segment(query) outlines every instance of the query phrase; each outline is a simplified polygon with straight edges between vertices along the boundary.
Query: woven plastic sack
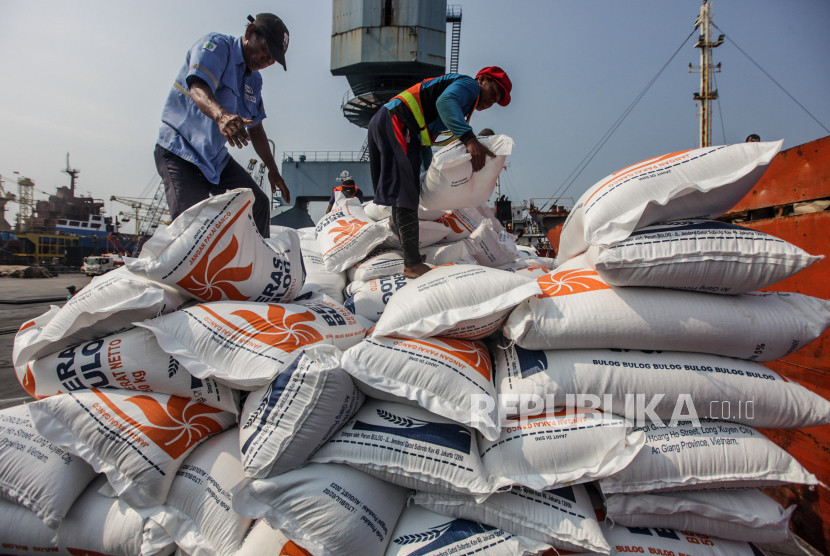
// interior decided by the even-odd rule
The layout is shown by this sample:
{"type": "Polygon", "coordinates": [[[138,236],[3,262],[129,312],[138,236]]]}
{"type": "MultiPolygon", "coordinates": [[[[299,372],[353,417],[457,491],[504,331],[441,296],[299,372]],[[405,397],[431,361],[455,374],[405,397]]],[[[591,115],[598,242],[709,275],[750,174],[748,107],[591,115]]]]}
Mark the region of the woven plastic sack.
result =
{"type": "Polygon", "coordinates": [[[186,210],[167,227],[160,227],[144,245],[138,258],[128,258],[124,264],[132,272],[163,283],[202,301],[216,301],[225,300],[267,302],[287,302],[295,298],[303,288],[304,275],[299,238],[295,230],[283,227],[278,236],[268,239],[260,237],[253,220],[251,209],[255,197],[251,190],[242,188],[206,199],[186,210]]]}
{"type": "Polygon", "coordinates": [[[253,524],[240,549],[234,556],[273,556],[277,554],[280,556],[313,556],[309,552],[288,539],[279,529],[272,529],[265,519],[259,519],[253,524]]]}
{"type": "Polygon", "coordinates": [[[247,476],[258,478],[280,474],[305,464],[314,453],[355,414],[364,401],[364,396],[355,386],[351,378],[340,367],[340,351],[332,346],[322,345],[302,352],[294,360],[272,383],[248,395],[240,419],[238,447],[241,452],[243,470],[247,476]]]}
{"type": "Polygon", "coordinates": [[[440,222],[450,230],[444,241],[451,242],[459,241],[467,238],[478,226],[481,222],[483,218],[479,212],[474,208],[462,208],[445,213],[435,220],[440,222]]]}
{"type": "Polygon", "coordinates": [[[436,152],[421,184],[420,205],[430,209],[448,210],[473,207],[487,202],[495,188],[496,182],[504,166],[506,157],[512,153],[514,143],[512,139],[506,135],[478,136],[479,141],[493,153],[495,157],[485,157],[485,165],[477,172],[473,172],[471,158],[464,144],[459,142],[448,145],[436,152]]]}
{"type": "Polygon", "coordinates": [[[601,531],[589,495],[583,485],[574,485],[547,491],[538,491],[521,487],[494,494],[478,504],[469,497],[454,495],[441,495],[419,492],[414,495],[413,502],[439,513],[482,523],[518,535],[546,543],[560,550],[573,551],[588,551],[607,554],[611,551],[601,531]]]}
{"type": "Polygon", "coordinates": [[[346,275],[341,272],[332,272],[327,269],[324,263],[323,258],[319,251],[319,246],[314,228],[308,228],[300,238],[303,264],[306,271],[305,283],[298,297],[302,297],[306,294],[316,292],[323,293],[342,304],[343,298],[342,291],[346,284],[346,275]]]}
{"type": "Polygon", "coordinates": [[[492,440],[498,439],[499,431],[495,390],[492,383],[492,365],[488,351],[481,342],[443,338],[408,340],[379,337],[371,337],[347,350],[342,357],[343,368],[363,386],[414,402],[431,413],[477,429],[483,436],[492,440]]]}
{"type": "Polygon", "coordinates": [[[356,198],[351,198],[339,203],[317,223],[316,230],[319,249],[326,267],[330,272],[342,272],[360,261],[373,249],[385,241],[390,233],[387,222],[376,222],[367,216],[362,206],[356,198]]]}
{"type": "MultiPolygon", "coordinates": [[[[451,230],[442,223],[433,221],[423,220],[419,220],[419,248],[423,248],[437,243],[443,240],[451,230]]],[[[383,245],[399,250],[402,249],[399,238],[396,233],[389,228],[389,234],[383,245]]]]}
{"type": "Polygon", "coordinates": [[[407,488],[439,493],[489,494],[490,490],[482,468],[475,436],[470,429],[462,425],[432,414],[419,407],[369,399],[350,422],[329,440],[313,457],[312,461],[320,463],[344,463],[380,479],[407,488]]]}
{"type": "Polygon", "coordinates": [[[751,427],[722,421],[702,421],[699,426],[684,423],[673,427],[650,425],[645,426],[646,445],[626,468],[599,481],[604,495],[614,494],[682,490],[703,490],[725,488],[752,488],[794,483],[812,485],[817,484],[816,477],[803,468],[793,457],[751,427]]]}
{"type": "Polygon", "coordinates": [[[403,273],[399,274],[373,279],[363,282],[351,282],[345,291],[348,296],[344,303],[345,307],[353,313],[373,322],[378,322],[393,294],[394,294],[413,280],[406,277],[403,273]]]}
{"type": "Polygon", "coordinates": [[[394,249],[381,247],[374,250],[364,259],[347,270],[347,275],[350,282],[356,281],[361,282],[384,277],[403,273],[404,269],[403,256],[401,251],[394,249]]]}
{"type": "Polygon", "coordinates": [[[383,556],[396,523],[405,505],[409,492],[405,489],[372,477],[355,469],[343,465],[311,463],[301,468],[269,479],[244,479],[232,492],[234,511],[255,518],[263,517],[272,528],[281,530],[289,539],[316,556],[341,556],[348,555],[383,556]]]}
{"type": "MultiPolygon", "coordinates": [[[[33,359],[60,351],[64,348],[85,341],[92,340],[131,328],[134,322],[165,314],[180,308],[188,299],[175,290],[140,277],[122,267],[95,278],[61,307],[52,306],[48,312],[30,321],[23,323],[15,337],[13,351],[13,363],[19,379],[25,376],[27,363],[33,359]]],[[[28,386],[22,379],[21,382],[28,391],[28,386]]]]}
{"type": "Polygon", "coordinates": [[[524,300],[540,292],[537,282],[505,271],[475,265],[450,265],[436,268],[409,283],[407,293],[393,297],[373,330],[373,335],[418,338],[434,336],[444,336],[465,339],[482,339],[499,328],[513,308],[524,300]]]}
{"type": "Polygon", "coordinates": [[[663,287],[722,294],[740,294],[764,288],[787,278],[820,260],[824,256],[812,256],[797,246],[765,233],[732,224],[710,220],[691,220],[667,222],[648,226],[634,232],[626,239],[607,247],[591,246],[586,253],[586,260],[609,285],[663,287]]]}
{"type": "Polygon", "coordinates": [[[584,251],[591,245],[609,245],[627,238],[633,231],[657,222],[694,218],[716,218],[730,209],[749,192],[762,175],[783,144],[783,140],[778,142],[748,143],[708,147],[666,154],[639,162],[603,178],[586,191],[577,202],[565,222],[562,230],[557,259],[560,264],[584,251]]]}
{"type": "Polygon", "coordinates": [[[525,349],[571,349],[604,348],[703,352],[761,362],[779,359],[805,346],[818,337],[830,324],[830,301],[795,293],[777,292],[759,292],[730,296],[659,288],[613,287],[604,282],[595,271],[584,267],[581,256],[537,281],[543,294],[529,299],[515,308],[504,326],[504,334],[525,349]]]}
{"type": "Polygon", "coordinates": [[[681,531],[653,527],[629,528],[604,522],[601,526],[607,540],[615,554],[632,553],[666,555],[674,554],[678,555],[683,554],[698,556],[760,556],[765,553],[750,543],[715,538],[686,531],[681,531]]]}
{"type": "Polygon", "coordinates": [[[197,402],[226,411],[237,413],[239,396],[237,392],[209,377],[204,380],[192,376],[173,358],[161,349],[151,331],[141,328],[134,328],[127,331],[68,347],[61,351],[30,362],[23,382],[33,387],[32,395],[38,399],[63,392],[94,388],[109,388],[164,393],[192,399],[197,402]]]}
{"type": "Polygon", "coordinates": [[[772,499],[755,488],[717,491],[690,491],[661,493],[621,494],[609,496],[605,502],[606,515],[612,522],[629,527],[655,527],[676,529],[719,538],[768,544],[785,543],[790,537],[789,521],[795,506],[785,509],[772,499]]]}
{"type": "Polygon", "coordinates": [[[617,473],[631,463],[644,446],[646,436],[640,431],[632,430],[623,419],[610,414],[603,414],[593,410],[576,408],[572,410],[520,419],[508,419],[503,422],[501,436],[496,440],[479,439],[479,447],[482,463],[493,487],[498,488],[514,485],[524,486],[536,490],[546,490],[591,481],[617,473]]]}
{"type": "Polygon", "coordinates": [[[509,556],[539,554],[550,547],[543,543],[520,537],[491,526],[464,519],[448,517],[419,506],[409,506],[402,514],[397,524],[385,556],[418,556],[426,554],[451,554],[461,556],[469,556],[485,554],[489,556],[509,556]]]}
{"type": "Polygon", "coordinates": [[[291,363],[297,351],[319,344],[331,344],[343,350],[360,341],[366,333],[366,322],[326,296],[322,296],[289,304],[271,304],[226,301],[203,304],[137,324],[152,331],[161,347],[184,365],[192,375],[202,379],[212,376],[221,382],[238,389],[253,390],[268,384],[291,363]]]}
{"type": "Polygon", "coordinates": [[[479,226],[474,230],[468,238],[464,240],[473,256],[479,264],[490,267],[497,267],[515,262],[521,258],[515,243],[516,237],[504,230],[498,231],[494,228],[490,220],[483,220],[479,226]]]}
{"type": "Polygon", "coordinates": [[[244,478],[238,447],[238,432],[235,427],[214,436],[197,446],[176,472],[165,503],[161,508],[151,514],[150,519],[159,524],[183,551],[189,554],[209,553],[220,554],[233,554],[239,549],[253,521],[247,516],[237,514],[231,507],[231,489],[244,478]]]}
{"type": "Polygon", "coordinates": [[[83,460],[52,443],[38,433],[30,418],[27,404],[0,410],[0,461],[4,462],[0,468],[0,497],[30,510],[51,529],[56,529],[73,504],[96,475],[95,470],[83,460]]]}
{"type": "Polygon", "coordinates": [[[467,243],[462,240],[451,243],[442,243],[423,248],[422,253],[425,258],[424,262],[431,266],[441,266],[451,264],[462,264],[473,265],[478,264],[467,243]]]}
{"type": "Polygon", "coordinates": [[[113,490],[130,505],[137,508],[151,507],[163,503],[179,466],[200,441],[235,424],[237,416],[182,398],[156,393],[136,394],[126,391],[92,389],[88,391],[63,394],[29,404],[29,410],[33,423],[41,435],[85,460],[97,471],[105,473],[113,490]]]}
{"type": "Polygon", "coordinates": [[[632,350],[527,350],[516,345],[503,345],[495,351],[496,384],[500,395],[538,396],[550,407],[562,406],[582,395],[594,396],[598,408],[632,419],[646,417],[637,413],[636,396],[641,396],[648,402],[652,417],[668,422],[679,412],[686,414],[693,410],[698,418],[727,420],[764,428],[794,428],[830,424],[830,402],[759,363],[709,354],[681,352],[647,352],[632,350]]]}

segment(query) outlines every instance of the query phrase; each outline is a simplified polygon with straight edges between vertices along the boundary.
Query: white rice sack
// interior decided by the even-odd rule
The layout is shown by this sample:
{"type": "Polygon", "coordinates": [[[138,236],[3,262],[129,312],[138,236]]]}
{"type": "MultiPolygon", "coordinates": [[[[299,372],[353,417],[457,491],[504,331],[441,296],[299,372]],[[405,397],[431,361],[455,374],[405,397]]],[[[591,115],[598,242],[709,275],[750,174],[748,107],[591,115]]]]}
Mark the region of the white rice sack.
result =
{"type": "Polygon", "coordinates": [[[701,418],[727,420],[764,428],[794,428],[830,424],[830,402],[793,381],[788,380],[765,366],[749,361],[700,353],[676,352],[647,352],[632,350],[527,350],[516,345],[503,346],[495,351],[496,383],[500,395],[536,396],[543,399],[546,407],[573,405],[576,398],[587,404],[590,399],[597,408],[632,419],[647,418],[653,422],[667,421],[679,414],[701,418]],[[648,405],[636,404],[637,396],[641,396],[648,405]],[[637,413],[643,411],[649,407],[647,415],[637,413]]]}
{"type": "Polygon", "coordinates": [[[490,267],[497,267],[515,262],[521,258],[517,250],[514,236],[505,230],[499,231],[493,228],[490,220],[483,220],[465,241],[471,253],[479,264],[490,267]]]}
{"type": "Polygon", "coordinates": [[[307,228],[301,239],[302,258],[306,273],[305,281],[302,290],[297,297],[301,297],[308,293],[319,292],[324,294],[341,303],[343,299],[342,291],[346,284],[346,275],[342,272],[332,272],[327,269],[324,263],[323,258],[319,251],[319,245],[313,228],[307,228]]]}
{"type": "Polygon", "coordinates": [[[75,501],[96,475],[95,470],[83,460],[54,444],[39,434],[30,418],[27,404],[0,410],[0,497],[22,506],[31,511],[51,529],[56,529],[75,501]]]}
{"type": "Polygon", "coordinates": [[[316,556],[382,556],[391,538],[391,534],[406,503],[408,493],[406,489],[387,483],[347,466],[332,464],[312,464],[269,479],[246,479],[234,488],[232,494],[234,511],[255,518],[264,517],[272,528],[279,529],[290,539],[316,556]]]}
{"type": "Polygon", "coordinates": [[[493,556],[512,556],[530,554],[538,554],[549,548],[546,544],[513,535],[497,528],[472,521],[445,516],[420,506],[409,506],[402,514],[395,528],[385,556],[413,556],[447,554],[462,556],[482,555],[493,556]]]}
{"type": "Polygon", "coordinates": [[[760,556],[765,554],[750,543],[715,538],[686,531],[681,531],[653,527],[633,528],[618,526],[604,522],[601,526],[605,536],[615,555],[630,553],[641,554],[670,555],[719,556],[760,556]]]}
{"type": "Polygon", "coordinates": [[[302,353],[270,384],[248,395],[240,419],[238,446],[242,456],[242,467],[247,476],[258,478],[280,474],[302,465],[341,427],[352,417],[363,403],[365,397],[355,386],[351,378],[340,367],[340,351],[332,346],[318,346],[302,353]]]}
{"type": "Polygon", "coordinates": [[[633,231],[657,222],[694,218],[716,218],[730,209],[752,189],[783,144],[783,140],[775,142],[749,143],[707,147],[667,154],[642,161],[609,175],[596,183],[581,196],[566,220],[562,230],[557,259],[560,264],[584,251],[591,245],[609,245],[627,238],[633,231]]]}
{"type": "Polygon", "coordinates": [[[366,333],[365,321],[329,298],[324,296],[289,304],[272,304],[227,301],[202,304],[161,317],[137,324],[152,331],[161,347],[185,366],[190,373],[201,379],[211,376],[233,388],[253,390],[270,383],[294,358],[296,351],[320,344],[331,344],[343,350],[360,341],[366,333]]]}
{"type": "Polygon", "coordinates": [[[632,430],[622,418],[588,409],[575,408],[571,410],[520,419],[503,420],[501,436],[495,440],[479,439],[480,457],[487,474],[495,488],[513,485],[520,485],[536,490],[543,490],[587,482],[617,473],[631,463],[644,446],[645,438],[644,432],[632,430]]]}
{"type": "Polygon", "coordinates": [[[602,533],[587,491],[583,485],[575,485],[548,491],[538,491],[517,486],[507,491],[495,493],[478,504],[469,497],[454,495],[441,495],[418,492],[413,498],[413,502],[439,513],[486,524],[516,535],[544,542],[560,550],[575,551],[588,551],[608,554],[611,550],[602,533]]]}
{"type": "Polygon", "coordinates": [[[78,554],[81,550],[85,554],[139,554],[146,556],[158,554],[168,554],[174,546],[173,542],[161,527],[147,518],[147,511],[134,509],[120,498],[106,496],[98,491],[106,482],[106,478],[102,475],[91,483],[73,506],[58,530],[58,545],[69,554],[78,554]]]}
{"type": "Polygon", "coordinates": [[[424,262],[432,267],[453,264],[461,264],[474,265],[478,264],[470,249],[465,241],[457,241],[447,244],[441,243],[424,248],[422,252],[425,257],[424,262]]]}
{"type": "Polygon", "coordinates": [[[149,517],[158,523],[186,554],[232,554],[238,551],[253,521],[249,517],[236,513],[231,507],[231,489],[244,478],[238,446],[238,432],[235,427],[217,435],[200,444],[187,458],[176,473],[164,505],[149,517]]]}
{"type": "Polygon", "coordinates": [[[400,250],[387,248],[377,248],[364,259],[347,270],[347,275],[350,282],[359,281],[367,281],[376,278],[380,278],[397,274],[402,274],[404,270],[403,254],[400,250]]]}
{"type": "Polygon", "coordinates": [[[419,407],[369,399],[350,422],[329,440],[313,457],[312,461],[320,463],[344,463],[380,479],[403,487],[438,493],[488,494],[490,490],[482,468],[475,437],[469,428],[439,416],[434,415],[419,407]]]}
{"type": "Polygon", "coordinates": [[[403,273],[374,279],[363,282],[351,282],[346,289],[348,296],[344,303],[345,307],[353,313],[373,322],[377,322],[383,314],[392,295],[408,284],[412,279],[406,277],[403,273]]]}
{"type": "Polygon", "coordinates": [[[709,220],[690,220],[667,222],[648,226],[634,232],[627,239],[609,246],[591,246],[586,253],[587,261],[609,285],[663,287],[722,294],[738,294],[762,289],[787,278],[820,260],[824,256],[812,256],[797,246],[763,232],[728,223],[709,220]]]}
{"type": "Polygon", "coordinates": [[[373,335],[419,338],[439,335],[464,339],[482,339],[499,328],[513,308],[527,298],[541,292],[537,282],[505,271],[480,266],[466,265],[450,265],[433,269],[410,283],[406,294],[397,296],[390,300],[385,311],[373,330],[373,335]]]}
{"type": "Polygon", "coordinates": [[[163,283],[202,301],[217,301],[224,300],[269,302],[292,301],[303,288],[304,275],[299,238],[295,230],[283,227],[278,236],[267,239],[260,236],[253,221],[251,209],[255,197],[251,190],[242,188],[209,198],[189,208],[166,227],[160,227],[144,245],[138,258],[128,258],[124,264],[132,272],[163,283]]]}
{"type": "Polygon", "coordinates": [[[164,393],[192,399],[197,402],[227,411],[238,413],[239,393],[209,377],[203,381],[191,375],[173,358],[161,349],[151,331],[141,328],[134,328],[127,331],[68,347],[60,352],[32,361],[27,368],[27,381],[34,386],[33,395],[38,399],[64,392],[93,388],[109,388],[164,393]]]}
{"type": "Polygon", "coordinates": [[[435,153],[421,185],[420,204],[426,208],[448,210],[473,207],[487,202],[495,188],[496,182],[504,166],[507,155],[511,155],[514,143],[512,139],[506,135],[478,136],[479,141],[493,153],[495,157],[485,157],[485,166],[477,172],[473,172],[471,158],[464,144],[459,142],[447,145],[435,153]]]}
{"type": "Polygon", "coordinates": [[[58,553],[58,547],[56,535],[56,531],[46,526],[35,514],[25,507],[0,498],[0,549],[3,555],[26,556],[36,553],[58,553]]]}
{"type": "Polygon", "coordinates": [[[605,502],[607,516],[612,522],[629,527],[654,527],[676,529],[719,538],[768,544],[785,543],[790,537],[789,522],[795,506],[785,509],[772,499],[756,489],[739,489],[716,491],[690,491],[661,493],[617,494],[609,496],[605,502]]]}
{"type": "Polygon", "coordinates": [[[281,556],[310,556],[309,552],[288,539],[283,532],[278,529],[272,529],[265,519],[259,519],[254,524],[243,542],[242,546],[235,556],[273,556],[278,553],[281,556]]]}
{"type": "Polygon", "coordinates": [[[122,267],[95,278],[61,307],[54,306],[46,313],[33,320],[24,323],[15,337],[13,351],[13,363],[22,385],[29,390],[25,381],[26,365],[30,360],[59,351],[68,346],[109,335],[133,327],[133,322],[155,317],[179,309],[188,299],[173,289],[140,277],[122,267]]]}
{"type": "Polygon", "coordinates": [[[495,389],[492,383],[492,363],[488,351],[481,342],[443,338],[432,338],[420,340],[408,340],[380,337],[371,337],[347,350],[342,357],[343,368],[362,385],[414,402],[432,413],[475,428],[485,437],[493,440],[498,438],[499,431],[495,389]]]}
{"type": "Polygon", "coordinates": [[[379,205],[372,201],[368,201],[362,205],[366,215],[371,219],[377,222],[390,218],[392,211],[392,206],[387,206],[379,205]]]}
{"type": "Polygon", "coordinates": [[[759,292],[730,296],[657,288],[617,287],[607,285],[595,271],[576,265],[581,264],[577,258],[574,266],[560,267],[537,281],[543,293],[518,305],[505,323],[504,334],[526,349],[582,349],[605,348],[702,352],[762,362],[781,358],[805,346],[818,337],[830,324],[830,301],[795,293],[777,292],[759,292]]]}
{"type": "Polygon", "coordinates": [[[480,213],[474,208],[464,208],[445,213],[435,220],[446,226],[450,230],[448,234],[444,239],[448,242],[456,242],[467,238],[479,225],[483,219],[480,213]]]}
{"type": "Polygon", "coordinates": [[[318,222],[316,228],[318,245],[326,268],[332,272],[342,272],[361,260],[377,246],[384,242],[390,233],[387,222],[376,222],[367,216],[360,203],[355,197],[338,204],[318,222]]]}
{"type": "Polygon", "coordinates": [[[117,494],[133,507],[140,508],[156,506],[164,502],[176,471],[187,456],[200,441],[235,424],[237,416],[186,399],[157,393],[135,394],[127,391],[91,389],[93,390],[57,395],[28,405],[31,419],[40,434],[55,444],[68,450],[88,462],[96,471],[106,473],[109,483],[117,494]]]}
{"type": "MultiPolygon", "coordinates": [[[[437,243],[445,238],[450,231],[450,229],[442,223],[433,221],[423,220],[419,220],[419,248],[423,248],[437,243]]],[[[390,226],[388,237],[383,244],[397,250],[401,250],[401,244],[399,238],[396,233],[392,231],[390,226]]]]}
{"type": "Polygon", "coordinates": [[[520,259],[519,261],[498,266],[497,268],[511,272],[536,280],[548,274],[551,269],[544,261],[537,259],[520,259]]]}
{"type": "Polygon", "coordinates": [[[701,421],[699,426],[685,424],[669,427],[651,424],[641,428],[646,437],[646,445],[637,455],[628,467],[600,481],[602,492],[607,495],[613,494],[683,490],[703,490],[723,488],[752,488],[794,483],[812,485],[817,484],[816,477],[807,471],[789,454],[751,427],[723,421],[701,421]]]}

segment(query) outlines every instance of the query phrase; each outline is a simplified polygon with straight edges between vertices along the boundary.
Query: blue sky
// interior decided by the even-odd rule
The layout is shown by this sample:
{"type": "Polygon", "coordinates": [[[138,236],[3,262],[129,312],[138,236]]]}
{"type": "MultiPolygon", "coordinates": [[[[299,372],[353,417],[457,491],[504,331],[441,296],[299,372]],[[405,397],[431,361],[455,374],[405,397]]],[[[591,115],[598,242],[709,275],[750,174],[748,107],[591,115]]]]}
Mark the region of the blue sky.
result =
{"type": "MultiPolygon", "coordinates": [[[[110,195],[149,196],[158,182],[152,156],[162,105],[189,46],[206,31],[242,34],[247,15],[269,10],[284,18],[292,34],[285,73],[277,65],[263,72],[267,134],[276,142],[277,152],[307,150],[359,150],[366,133],[344,119],[339,107],[349,88],[345,78],[330,75],[331,2],[327,0],[226,2],[221,0],[127,2],[31,0],[0,0],[0,75],[0,175],[9,180],[23,174],[37,182],[37,199],[70,181],[62,171],[69,151],[73,168],[80,169],[79,192],[107,200],[109,214],[127,208],[108,201],[110,195]]],[[[476,130],[486,126],[511,136],[517,144],[502,179],[502,191],[516,201],[562,195],[575,198],[605,175],[650,156],[697,146],[697,106],[691,98],[699,86],[699,76],[688,72],[688,63],[699,65],[699,54],[691,37],[590,163],[574,178],[575,170],[690,35],[701,0],[449,0],[463,8],[460,72],[472,74],[485,65],[503,66],[514,83],[512,105],[475,113],[471,123],[476,130]]],[[[764,140],[785,139],[785,149],[828,135],[830,124],[830,32],[830,3],[826,0],[712,0],[714,22],[728,38],[714,53],[714,61],[723,63],[716,80],[720,96],[713,119],[713,144],[742,142],[748,133],[758,132],[764,140]],[[786,89],[786,94],[757,67],[756,63],[786,89]],[[813,114],[808,115],[787,93],[813,114]]],[[[231,151],[243,163],[255,155],[252,150],[231,151]]],[[[7,219],[11,221],[18,208],[11,203],[7,219]]],[[[5,189],[16,193],[16,184],[6,181],[5,189]]]]}

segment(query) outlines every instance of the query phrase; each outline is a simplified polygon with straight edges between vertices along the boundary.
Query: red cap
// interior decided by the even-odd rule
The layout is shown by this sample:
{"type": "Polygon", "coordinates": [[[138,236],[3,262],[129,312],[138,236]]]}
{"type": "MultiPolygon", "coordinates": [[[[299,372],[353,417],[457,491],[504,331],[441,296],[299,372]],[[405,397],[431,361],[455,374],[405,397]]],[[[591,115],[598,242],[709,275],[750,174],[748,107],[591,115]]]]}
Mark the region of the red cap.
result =
{"type": "Polygon", "coordinates": [[[505,72],[499,66],[492,66],[481,69],[476,76],[476,78],[483,76],[487,77],[497,82],[502,89],[504,94],[498,104],[502,106],[507,106],[510,102],[511,98],[512,82],[505,72]]]}

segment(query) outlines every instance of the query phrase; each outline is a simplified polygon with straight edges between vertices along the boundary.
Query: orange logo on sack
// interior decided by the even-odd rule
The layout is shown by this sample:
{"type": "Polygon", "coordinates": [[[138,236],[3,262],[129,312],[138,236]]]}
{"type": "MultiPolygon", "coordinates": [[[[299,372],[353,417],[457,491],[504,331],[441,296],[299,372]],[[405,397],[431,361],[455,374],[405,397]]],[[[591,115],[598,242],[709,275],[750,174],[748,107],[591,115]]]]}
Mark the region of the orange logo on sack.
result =
{"type": "Polygon", "coordinates": [[[251,204],[249,200],[230,218],[226,221],[215,226],[221,226],[214,237],[202,241],[210,241],[203,253],[195,255],[196,263],[188,274],[176,284],[203,301],[217,301],[222,299],[241,300],[248,300],[236,288],[233,283],[243,282],[251,276],[252,270],[252,263],[245,267],[225,267],[234,258],[239,250],[239,243],[236,237],[232,236],[229,244],[221,253],[211,256],[224,235],[228,232],[251,204]]]}
{"type": "Polygon", "coordinates": [[[338,226],[332,227],[327,233],[331,234],[335,233],[339,234],[334,239],[334,243],[340,243],[341,239],[352,237],[363,227],[364,227],[369,223],[356,219],[349,221],[342,219],[337,221],[338,226]]]}
{"type": "Polygon", "coordinates": [[[554,297],[607,289],[613,289],[607,284],[601,280],[596,272],[592,270],[579,269],[555,273],[550,273],[536,280],[542,290],[542,297],[554,297]]]}
{"type": "Polygon", "coordinates": [[[295,544],[293,541],[288,541],[282,548],[278,556],[313,556],[310,552],[295,544]]]}
{"type": "Polygon", "coordinates": [[[269,304],[265,317],[253,311],[242,309],[230,313],[245,321],[250,327],[241,328],[223,317],[205,305],[198,306],[234,331],[234,337],[246,337],[270,346],[278,347],[287,353],[291,353],[297,349],[323,340],[323,336],[313,327],[303,323],[316,321],[316,317],[309,311],[286,315],[286,309],[282,306],[275,304],[269,304]]]}
{"type": "Polygon", "coordinates": [[[35,380],[31,369],[31,365],[27,364],[26,371],[21,382],[20,380],[21,385],[28,394],[33,397],[40,399],[35,395],[36,389],[35,380]]]}
{"type": "Polygon", "coordinates": [[[452,357],[462,361],[482,375],[487,381],[491,381],[492,367],[492,363],[487,349],[480,343],[475,341],[446,338],[434,338],[430,341],[418,340],[408,340],[410,343],[421,344],[430,348],[442,351],[452,357]]]}
{"type": "Polygon", "coordinates": [[[25,323],[19,328],[18,332],[21,332],[33,326],[35,326],[36,322],[34,321],[28,321],[30,322],[25,323]]]}
{"type": "Polygon", "coordinates": [[[245,300],[249,298],[241,294],[234,284],[244,282],[252,275],[252,262],[245,267],[233,267],[227,266],[236,255],[239,249],[239,243],[236,236],[231,236],[231,241],[225,249],[212,258],[210,256],[213,249],[218,242],[214,242],[187,275],[176,284],[199,299],[207,301],[218,301],[223,299],[238,300],[245,300]]]}
{"type": "Polygon", "coordinates": [[[224,413],[223,411],[195,402],[193,400],[170,395],[165,407],[154,397],[147,395],[138,395],[124,398],[139,408],[146,419],[146,423],[139,423],[124,412],[118,405],[99,390],[91,389],[115,414],[144,435],[172,458],[177,459],[198,443],[209,436],[224,430],[224,426],[210,415],[224,413]]]}
{"type": "Polygon", "coordinates": [[[453,213],[448,213],[434,221],[440,223],[449,228],[455,233],[462,233],[466,231],[470,231],[468,227],[453,213]]]}

